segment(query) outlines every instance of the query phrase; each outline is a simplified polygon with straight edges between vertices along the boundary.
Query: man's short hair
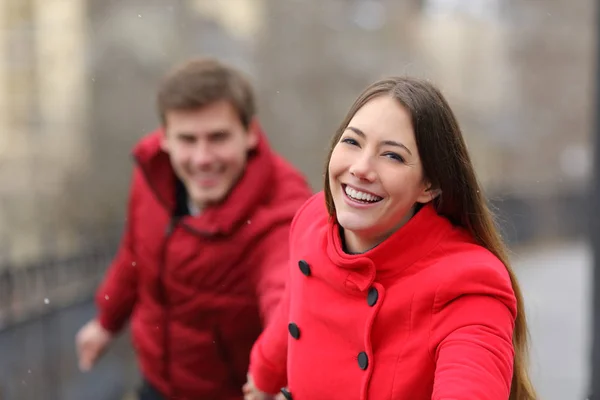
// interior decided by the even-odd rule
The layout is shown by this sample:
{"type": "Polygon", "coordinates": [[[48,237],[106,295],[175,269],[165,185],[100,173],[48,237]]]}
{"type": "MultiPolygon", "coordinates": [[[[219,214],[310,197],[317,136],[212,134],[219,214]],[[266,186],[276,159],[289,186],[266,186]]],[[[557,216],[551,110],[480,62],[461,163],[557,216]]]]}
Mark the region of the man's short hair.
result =
{"type": "Polygon", "coordinates": [[[254,94],[251,85],[244,75],[238,70],[212,58],[200,58],[191,60],[175,68],[165,76],[160,85],[157,98],[158,111],[162,124],[166,126],[166,113],[171,110],[195,110],[222,100],[229,101],[238,114],[242,124],[246,129],[255,115],[256,109],[254,94]]]}

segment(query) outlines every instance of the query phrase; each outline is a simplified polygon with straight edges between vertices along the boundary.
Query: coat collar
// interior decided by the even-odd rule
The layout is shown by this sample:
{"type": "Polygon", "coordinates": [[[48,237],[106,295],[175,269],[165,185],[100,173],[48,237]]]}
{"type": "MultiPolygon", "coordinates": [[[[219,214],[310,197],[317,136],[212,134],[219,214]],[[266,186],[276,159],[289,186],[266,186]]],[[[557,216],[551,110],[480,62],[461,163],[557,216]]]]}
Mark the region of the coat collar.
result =
{"type": "Polygon", "coordinates": [[[344,252],[338,224],[330,218],[328,224],[326,238],[326,250],[327,256],[331,262],[342,270],[346,270],[344,285],[346,289],[365,291],[372,285],[375,280],[380,281],[397,276],[405,271],[417,261],[431,252],[438,244],[453,228],[452,224],[445,218],[437,214],[433,205],[428,204],[415,214],[406,224],[377,246],[364,253],[358,254],[349,254],[344,252]]]}
{"type": "MultiPolygon", "coordinates": [[[[268,197],[273,177],[273,155],[264,133],[260,132],[259,144],[249,157],[245,171],[226,199],[222,203],[206,208],[199,216],[185,216],[181,222],[188,228],[200,234],[209,235],[228,235],[239,226],[246,222],[255,208],[268,197]]],[[[162,150],[160,144],[163,131],[158,129],[141,140],[135,147],[133,151],[133,156],[142,171],[147,183],[157,199],[172,216],[175,208],[175,186],[176,178],[167,153],[162,150]]]]}

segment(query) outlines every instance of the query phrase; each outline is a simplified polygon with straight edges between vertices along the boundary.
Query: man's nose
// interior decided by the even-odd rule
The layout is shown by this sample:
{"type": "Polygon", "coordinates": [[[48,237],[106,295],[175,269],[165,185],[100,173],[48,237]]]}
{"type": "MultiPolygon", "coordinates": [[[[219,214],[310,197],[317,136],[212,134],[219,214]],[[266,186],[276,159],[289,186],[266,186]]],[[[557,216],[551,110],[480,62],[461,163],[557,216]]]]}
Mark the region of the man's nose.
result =
{"type": "Polygon", "coordinates": [[[214,162],[215,158],[214,152],[209,144],[205,142],[199,142],[195,148],[192,157],[192,161],[194,165],[199,167],[208,165],[214,162]]]}

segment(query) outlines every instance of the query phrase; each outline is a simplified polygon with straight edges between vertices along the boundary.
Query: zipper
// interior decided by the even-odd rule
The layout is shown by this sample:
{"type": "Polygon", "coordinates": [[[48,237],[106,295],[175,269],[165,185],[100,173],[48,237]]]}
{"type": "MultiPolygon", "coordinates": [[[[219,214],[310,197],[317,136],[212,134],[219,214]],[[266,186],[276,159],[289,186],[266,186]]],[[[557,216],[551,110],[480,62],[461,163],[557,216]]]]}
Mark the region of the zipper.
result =
{"type": "Polygon", "coordinates": [[[172,392],[170,373],[170,339],[169,335],[170,317],[170,307],[165,282],[167,256],[167,252],[169,241],[179,221],[179,217],[172,217],[167,226],[163,243],[161,254],[161,258],[159,266],[159,272],[158,281],[159,295],[164,308],[163,331],[163,347],[164,351],[163,362],[164,377],[169,387],[169,391],[172,392]]]}
{"type": "MultiPolygon", "coordinates": [[[[170,337],[169,333],[170,312],[170,308],[168,296],[164,280],[167,258],[167,250],[170,239],[175,229],[179,225],[187,231],[200,236],[209,237],[218,235],[218,233],[214,233],[198,230],[181,221],[181,217],[172,215],[166,229],[161,251],[159,268],[158,285],[158,292],[164,308],[163,333],[163,347],[164,351],[163,364],[164,378],[168,385],[168,389],[170,393],[169,398],[175,397],[175,395],[171,380],[170,371],[170,337]]],[[[147,171],[137,157],[133,156],[134,161],[139,168],[148,186],[157,200],[167,212],[172,214],[174,211],[160,194],[152,182],[147,171]]]]}

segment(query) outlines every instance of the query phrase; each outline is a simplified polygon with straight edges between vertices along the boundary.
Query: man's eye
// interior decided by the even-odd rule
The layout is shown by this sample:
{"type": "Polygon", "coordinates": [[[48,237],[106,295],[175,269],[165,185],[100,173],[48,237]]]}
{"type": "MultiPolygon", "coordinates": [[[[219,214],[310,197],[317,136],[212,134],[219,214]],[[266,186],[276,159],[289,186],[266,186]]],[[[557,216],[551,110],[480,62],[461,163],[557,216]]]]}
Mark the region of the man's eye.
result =
{"type": "Polygon", "coordinates": [[[222,141],[226,140],[229,136],[228,133],[224,132],[220,133],[218,133],[214,135],[212,135],[212,140],[215,141],[222,141]]]}
{"type": "Polygon", "coordinates": [[[195,139],[193,136],[181,136],[179,137],[180,141],[181,141],[185,143],[193,143],[195,139]]]}

